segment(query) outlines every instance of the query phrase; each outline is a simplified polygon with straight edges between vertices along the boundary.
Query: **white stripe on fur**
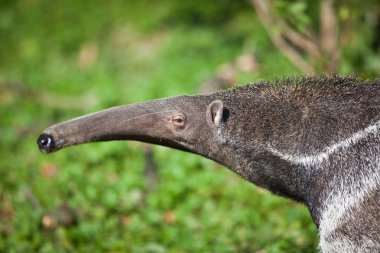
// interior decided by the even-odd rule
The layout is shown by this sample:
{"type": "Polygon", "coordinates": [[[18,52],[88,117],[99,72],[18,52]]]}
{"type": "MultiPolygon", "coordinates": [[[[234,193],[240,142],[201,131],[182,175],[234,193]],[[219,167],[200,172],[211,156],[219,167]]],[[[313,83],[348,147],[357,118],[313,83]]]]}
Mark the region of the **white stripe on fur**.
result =
{"type": "Polygon", "coordinates": [[[367,137],[371,134],[375,134],[379,131],[380,125],[380,121],[377,122],[367,127],[366,128],[355,133],[350,137],[327,147],[324,151],[313,155],[296,155],[284,153],[268,145],[268,151],[277,156],[294,164],[298,165],[302,165],[308,168],[308,167],[319,164],[327,160],[333,154],[339,150],[347,148],[357,143],[361,140],[367,137]]]}
{"type": "MultiPolygon", "coordinates": [[[[350,214],[350,210],[360,205],[370,193],[375,191],[380,188],[380,158],[377,153],[372,156],[372,164],[369,164],[369,170],[365,170],[349,183],[344,180],[336,180],[331,183],[331,191],[330,195],[324,202],[319,225],[320,237],[320,246],[323,252],[359,252],[361,251],[346,251],[351,243],[342,238],[343,241],[337,241],[329,242],[325,239],[337,229],[344,219],[350,214]]],[[[295,155],[284,153],[272,147],[268,147],[268,151],[275,155],[296,165],[300,165],[306,168],[310,168],[319,165],[323,162],[328,160],[330,156],[337,152],[348,148],[369,137],[378,134],[380,127],[380,121],[377,122],[355,133],[348,138],[327,147],[323,151],[313,155],[295,155]]],[[[377,243],[375,247],[380,247],[377,243]]]]}
{"type": "MultiPolygon", "coordinates": [[[[354,183],[350,185],[340,181],[342,183],[336,182],[336,188],[332,191],[330,196],[324,202],[324,209],[321,216],[319,229],[321,238],[320,245],[321,249],[325,249],[331,247],[330,243],[325,241],[325,238],[332,234],[335,229],[339,227],[345,217],[350,214],[350,210],[360,205],[364,201],[366,197],[380,188],[380,170],[376,170],[376,173],[369,175],[361,175],[353,181],[354,183]]],[[[379,159],[377,159],[376,164],[372,164],[375,168],[379,168],[379,159]]],[[[345,252],[342,248],[339,252],[345,252]]],[[[330,252],[327,249],[325,252],[330,252]]]]}

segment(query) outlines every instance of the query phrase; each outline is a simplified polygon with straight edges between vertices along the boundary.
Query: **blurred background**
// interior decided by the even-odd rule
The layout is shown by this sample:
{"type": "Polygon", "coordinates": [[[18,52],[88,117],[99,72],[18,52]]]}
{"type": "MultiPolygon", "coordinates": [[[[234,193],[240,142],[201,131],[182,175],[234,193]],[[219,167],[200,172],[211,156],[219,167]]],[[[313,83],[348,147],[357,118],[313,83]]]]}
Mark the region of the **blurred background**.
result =
{"type": "Polygon", "coordinates": [[[317,73],[356,75],[365,79],[380,76],[380,2],[373,0],[363,1],[301,0],[285,1],[244,0],[192,1],[164,0],[160,1],[136,0],[83,1],[77,0],[56,1],[42,0],[0,0],[0,252],[239,252],[317,252],[318,234],[305,207],[291,201],[274,196],[250,184],[223,167],[197,156],[161,147],[134,142],[116,142],[89,144],[70,148],[48,155],[41,154],[36,145],[36,138],[43,129],[54,123],[112,106],[183,94],[197,94],[262,79],[317,73]]]}

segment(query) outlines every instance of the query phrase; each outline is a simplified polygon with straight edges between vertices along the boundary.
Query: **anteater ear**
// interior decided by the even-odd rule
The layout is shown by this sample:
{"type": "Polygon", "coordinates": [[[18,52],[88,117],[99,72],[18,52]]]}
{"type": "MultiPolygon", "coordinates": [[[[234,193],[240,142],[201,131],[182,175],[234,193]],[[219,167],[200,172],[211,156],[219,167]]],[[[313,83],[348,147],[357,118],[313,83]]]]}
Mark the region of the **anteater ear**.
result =
{"type": "Polygon", "coordinates": [[[207,121],[208,123],[217,127],[219,127],[222,121],[223,117],[223,102],[220,100],[215,100],[209,104],[207,111],[207,121]]]}

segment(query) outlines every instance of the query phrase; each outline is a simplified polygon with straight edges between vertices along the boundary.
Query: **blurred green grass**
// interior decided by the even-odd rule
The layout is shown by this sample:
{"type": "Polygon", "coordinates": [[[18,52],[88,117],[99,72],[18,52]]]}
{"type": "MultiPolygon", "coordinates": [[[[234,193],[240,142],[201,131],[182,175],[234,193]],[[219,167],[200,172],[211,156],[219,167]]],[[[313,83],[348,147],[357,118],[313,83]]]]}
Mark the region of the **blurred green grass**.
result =
{"type": "MultiPolygon", "coordinates": [[[[161,147],[153,147],[153,158],[158,168],[157,185],[152,191],[144,171],[147,165],[145,154],[146,145],[132,142],[115,142],[90,144],[71,148],[49,155],[42,155],[35,146],[36,138],[42,129],[54,123],[111,106],[182,94],[194,94],[201,83],[212,76],[220,64],[234,60],[246,43],[253,45],[260,63],[260,74],[239,73],[238,82],[243,83],[259,79],[300,73],[273,47],[248,3],[236,1],[222,1],[234,7],[228,8],[208,4],[206,9],[190,3],[179,5],[174,1],[151,2],[111,0],[106,3],[101,1],[47,1],[25,0],[21,1],[1,1],[0,6],[0,132],[2,138],[0,145],[0,252],[272,252],[317,252],[317,231],[305,207],[270,194],[255,187],[221,166],[197,156],[161,147]],[[75,222],[58,225],[49,223],[49,215],[66,209],[61,206],[67,206],[74,210],[75,222]]],[[[349,64],[342,64],[346,71],[350,70],[349,64]]]]}

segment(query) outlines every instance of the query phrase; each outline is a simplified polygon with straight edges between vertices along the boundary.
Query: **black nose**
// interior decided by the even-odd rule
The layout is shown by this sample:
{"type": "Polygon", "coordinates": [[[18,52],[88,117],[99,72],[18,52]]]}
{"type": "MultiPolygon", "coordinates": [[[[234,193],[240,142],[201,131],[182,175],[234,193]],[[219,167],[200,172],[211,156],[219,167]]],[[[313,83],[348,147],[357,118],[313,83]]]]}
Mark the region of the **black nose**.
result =
{"type": "Polygon", "coordinates": [[[53,137],[51,135],[47,134],[41,134],[38,139],[37,142],[39,149],[43,152],[48,153],[54,150],[55,146],[55,142],[53,137]]]}

